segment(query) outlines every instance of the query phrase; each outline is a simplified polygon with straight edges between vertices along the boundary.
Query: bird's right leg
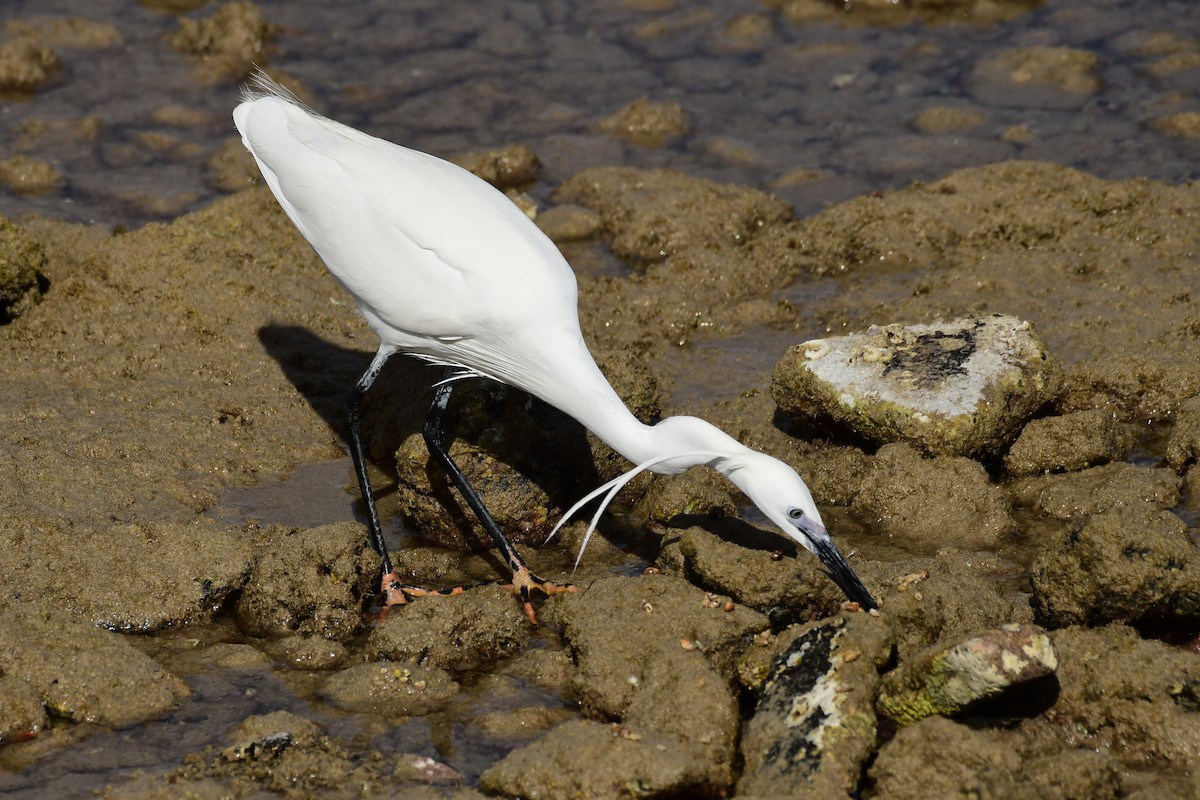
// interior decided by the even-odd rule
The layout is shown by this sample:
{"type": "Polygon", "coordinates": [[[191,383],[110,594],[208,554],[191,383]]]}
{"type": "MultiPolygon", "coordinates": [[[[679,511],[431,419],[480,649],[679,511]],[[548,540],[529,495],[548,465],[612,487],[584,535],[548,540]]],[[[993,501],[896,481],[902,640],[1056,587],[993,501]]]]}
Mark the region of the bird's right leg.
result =
{"type": "Polygon", "coordinates": [[[394,569],[384,541],[366,463],[362,438],[362,399],[382,370],[389,357],[395,353],[394,349],[382,346],[370,365],[343,403],[343,412],[351,454],[360,490],[368,514],[368,535],[370,543],[381,558],[382,566],[381,588],[384,598],[384,613],[393,605],[403,605],[414,597],[431,595],[446,596],[461,593],[465,587],[459,586],[448,589],[433,590],[402,583],[394,569]]]}
{"type": "Polygon", "coordinates": [[[436,387],[434,399],[424,429],[424,438],[428,449],[448,475],[508,563],[513,575],[513,587],[521,598],[526,615],[532,624],[537,625],[536,615],[531,602],[531,591],[535,589],[548,596],[565,591],[576,591],[572,584],[560,584],[540,578],[530,570],[518,552],[503,534],[477,493],[470,484],[450,456],[446,444],[446,413],[453,389],[453,382],[443,382],[436,387]]]}

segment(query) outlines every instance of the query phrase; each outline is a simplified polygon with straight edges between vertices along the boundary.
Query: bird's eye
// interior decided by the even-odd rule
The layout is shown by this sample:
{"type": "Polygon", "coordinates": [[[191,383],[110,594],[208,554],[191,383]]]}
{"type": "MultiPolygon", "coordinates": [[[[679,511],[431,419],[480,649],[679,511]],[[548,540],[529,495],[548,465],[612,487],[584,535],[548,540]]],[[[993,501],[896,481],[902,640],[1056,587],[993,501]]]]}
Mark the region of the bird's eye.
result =
{"type": "Polygon", "coordinates": [[[792,508],[787,512],[788,516],[792,519],[801,519],[804,515],[804,511],[799,508],[792,508]]]}

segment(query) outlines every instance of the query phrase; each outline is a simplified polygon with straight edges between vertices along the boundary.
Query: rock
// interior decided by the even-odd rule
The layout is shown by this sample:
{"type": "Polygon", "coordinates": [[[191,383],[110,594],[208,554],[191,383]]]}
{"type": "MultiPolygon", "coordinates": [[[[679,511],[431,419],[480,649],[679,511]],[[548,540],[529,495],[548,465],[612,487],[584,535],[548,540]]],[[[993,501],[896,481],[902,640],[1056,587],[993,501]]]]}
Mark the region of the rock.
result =
{"type": "Polygon", "coordinates": [[[933,714],[948,716],[957,714],[984,700],[994,697],[1019,685],[1053,674],[1058,665],[1057,656],[1046,633],[1038,626],[1013,624],[975,634],[964,640],[935,646],[902,663],[898,668],[884,676],[876,702],[878,710],[902,724],[910,724],[933,714]]]}
{"type": "Polygon", "coordinates": [[[699,755],[669,736],[650,733],[634,733],[620,726],[578,719],[559,726],[531,745],[515,750],[480,774],[480,788],[514,797],[534,797],[552,800],[579,798],[696,796],[709,793],[719,788],[706,780],[709,770],[699,755]]]}
{"type": "Polygon", "coordinates": [[[275,35],[275,28],[268,23],[264,14],[254,3],[245,1],[224,3],[209,17],[199,20],[180,17],[178,30],[169,42],[175,49],[199,57],[197,71],[204,81],[239,80],[248,76],[255,65],[265,63],[267,47],[275,35]]]}
{"type": "Polygon", "coordinates": [[[250,188],[258,184],[261,178],[257,167],[252,157],[238,138],[230,138],[221,144],[206,161],[206,169],[214,185],[221,190],[227,192],[235,192],[250,188]]]}
{"type": "Polygon", "coordinates": [[[251,635],[265,637],[299,634],[323,637],[345,641],[354,635],[362,625],[362,595],[367,586],[375,580],[376,565],[369,563],[362,526],[355,522],[343,522],[302,530],[288,531],[270,541],[254,568],[234,608],[239,625],[251,635]]]}
{"type": "MultiPolygon", "coordinates": [[[[405,783],[416,782],[436,786],[456,786],[466,782],[465,776],[447,764],[425,755],[402,753],[395,758],[395,767],[393,775],[396,780],[405,783]]],[[[444,795],[440,794],[435,796],[437,800],[443,800],[444,795]]]]}
{"type": "Polygon", "coordinates": [[[961,108],[949,106],[933,106],[922,111],[912,120],[911,124],[916,130],[926,133],[941,134],[962,132],[979,126],[984,122],[985,118],[982,112],[972,108],[961,108]]]}
{"type": "Polygon", "coordinates": [[[1093,515],[1082,527],[1059,531],[1047,541],[1031,568],[1035,605],[1041,618],[1055,627],[1073,624],[1097,625],[1112,622],[1200,620],[1200,561],[1186,525],[1172,513],[1142,506],[1130,506],[1093,515]]]}
{"type": "Polygon", "coordinates": [[[54,17],[28,21],[17,19],[11,19],[4,24],[4,33],[16,37],[34,37],[56,47],[85,50],[98,50],[118,47],[124,44],[124,39],[117,26],[78,17],[54,17]]]}
{"type": "Polygon", "coordinates": [[[868,774],[878,796],[896,800],[939,800],[964,797],[992,797],[982,791],[997,781],[1004,781],[1021,770],[1022,760],[1016,751],[987,732],[979,731],[935,715],[903,728],[880,751],[868,774]]]}
{"type": "MultiPolygon", "coordinates": [[[[14,700],[28,699],[31,688],[51,715],[77,722],[90,722],[116,727],[128,726],[162,714],[190,694],[186,685],[118,635],[94,626],[65,611],[45,605],[21,603],[0,612],[0,675],[15,692],[14,700]]],[[[13,707],[0,703],[0,710],[16,715],[0,720],[0,730],[11,730],[27,723],[32,709],[27,702],[16,702],[13,707]]]]}
{"type": "Polygon", "coordinates": [[[1174,507],[1179,501],[1180,478],[1169,470],[1139,466],[1127,463],[1115,463],[1073,473],[1026,478],[1013,482],[1008,488],[1015,501],[1053,519],[1078,522],[1101,512],[1125,507],[1146,505],[1164,510],[1174,507]]]}
{"type": "Polygon", "coordinates": [[[0,324],[4,324],[18,317],[42,299],[44,277],[42,271],[46,265],[47,259],[42,245],[22,228],[0,216],[0,324]]]}
{"type": "Polygon", "coordinates": [[[17,519],[0,515],[0,566],[8,576],[0,592],[0,607],[37,598],[61,602],[84,618],[110,629],[145,633],[210,618],[232,592],[242,587],[252,567],[254,553],[242,533],[204,521],[193,524],[152,523],[116,526],[100,531],[79,530],[60,520],[17,519]]]}
{"type": "Polygon", "coordinates": [[[654,481],[635,507],[634,513],[638,518],[666,525],[679,516],[713,516],[736,515],[737,509],[731,495],[733,488],[729,482],[713,470],[705,467],[696,467],[678,475],[661,477],[654,481]]]}
{"type": "Polygon", "coordinates": [[[533,183],[536,178],[541,165],[536,153],[530,148],[524,145],[512,145],[507,147],[463,154],[450,159],[456,164],[501,190],[524,186],[533,183]]]}
{"type": "Polygon", "coordinates": [[[17,194],[30,195],[42,195],[58,190],[64,183],[64,177],[55,167],[48,162],[21,155],[0,162],[0,185],[17,194]]]}
{"type": "Polygon", "coordinates": [[[871,326],[866,333],[810,341],[791,348],[776,366],[772,378],[772,394],[782,411],[799,419],[833,420],[874,443],[904,441],[927,454],[985,456],[997,454],[1010,443],[1029,417],[1056,394],[1061,383],[1061,371],[1029,324],[1010,316],[996,315],[920,325],[871,326]]]}
{"type": "Polygon", "coordinates": [[[38,735],[46,726],[49,720],[41,692],[24,678],[16,675],[0,674],[0,745],[29,739],[38,735]]]}
{"type": "Polygon", "coordinates": [[[257,760],[267,754],[275,756],[291,745],[311,746],[321,733],[321,727],[313,721],[287,711],[276,711],[267,714],[252,716],[244,720],[228,732],[225,738],[229,744],[220,755],[227,761],[250,761],[257,760]]]}
{"type": "Polygon", "coordinates": [[[1166,462],[1178,472],[1182,472],[1188,465],[1196,463],[1200,457],[1200,396],[1184,401],[1178,410],[1175,421],[1168,438],[1165,453],[1166,462]]]}
{"type": "Polygon", "coordinates": [[[1110,412],[1102,409],[1093,409],[1033,420],[1027,424],[1004,458],[1005,470],[1012,476],[1023,476],[1053,472],[1076,471],[1123,460],[1129,452],[1131,439],[1128,429],[1118,423],[1110,412]]]}
{"type": "MultiPolygon", "coordinates": [[[[606,231],[612,235],[611,248],[617,257],[645,264],[656,263],[676,254],[685,254],[691,260],[701,260],[707,252],[727,259],[739,257],[723,250],[737,250],[770,223],[791,219],[791,207],[782,200],[755,190],[719,184],[668,170],[642,170],[624,167],[598,167],[581,171],[560,185],[555,194],[556,201],[576,203],[599,213],[606,231]]],[[[739,286],[754,278],[753,266],[739,264],[737,268],[726,267],[725,282],[739,286]]],[[[723,282],[713,275],[717,286],[723,282]]]]}
{"type": "Polygon", "coordinates": [[[1101,83],[1096,73],[1100,58],[1089,50],[1068,47],[1040,45],[1002,50],[978,61],[970,80],[972,94],[984,105],[1015,106],[1026,108],[1067,109],[1081,107],[1100,89],[1101,83]]]}
{"type": "Polygon", "coordinates": [[[865,762],[875,748],[876,718],[870,702],[879,679],[878,670],[892,657],[892,632],[881,619],[860,613],[828,619],[793,629],[780,636],[775,657],[752,717],[745,723],[741,747],[745,765],[737,787],[738,794],[764,796],[836,797],[855,792],[865,762]]]}
{"type": "Polygon", "coordinates": [[[444,708],[459,693],[459,686],[445,670],[409,663],[381,661],[353,666],[333,674],[326,681],[321,691],[323,695],[336,705],[346,710],[377,714],[389,717],[422,716],[444,708]]]}
{"type": "MultiPolygon", "coordinates": [[[[708,591],[729,596],[739,603],[771,615],[773,619],[809,619],[834,614],[846,599],[844,593],[824,574],[817,558],[777,535],[752,528],[740,521],[731,519],[705,523],[707,528],[693,527],[673,532],[673,541],[666,543],[656,563],[665,572],[677,574],[708,591]],[[776,556],[779,551],[787,553],[781,558],[776,556]]],[[[870,574],[859,574],[870,590],[875,592],[870,574]]],[[[858,571],[864,565],[853,559],[850,564],[858,571]]]]}
{"type": "Polygon", "coordinates": [[[1194,140],[1200,140],[1200,112],[1181,112],[1172,114],[1166,114],[1151,121],[1151,125],[1162,134],[1169,136],[1194,140]]]}
{"type": "Polygon", "coordinates": [[[20,36],[0,43],[0,91],[28,93],[34,92],[43,87],[60,67],[59,58],[52,48],[36,38],[29,36],[20,36]]]}
{"type": "Polygon", "coordinates": [[[1194,773],[1200,756],[1200,660],[1194,654],[1158,641],[1142,639],[1136,631],[1120,624],[1094,629],[1071,627],[1051,634],[1060,663],[1057,675],[1061,687],[1057,703],[1045,715],[1052,723],[1051,727],[1067,744],[1092,743],[1088,746],[1105,746],[1126,767],[1144,768],[1149,765],[1194,773]]]}
{"type": "Polygon", "coordinates": [[[634,578],[600,578],[578,595],[560,595],[546,608],[560,626],[578,670],[576,691],[585,714],[619,720],[624,728],[638,735],[664,737],[678,743],[689,756],[674,768],[681,774],[696,775],[690,761],[697,759],[705,765],[699,773],[705,782],[720,787],[730,783],[739,725],[737,702],[732,690],[737,654],[744,639],[768,625],[764,616],[664,574],[634,578]]]}
{"type": "Polygon", "coordinates": [[[415,602],[389,609],[388,615],[371,633],[366,642],[366,650],[376,657],[399,661],[412,661],[423,665],[454,671],[478,669],[520,650],[530,638],[530,627],[511,591],[497,584],[470,588],[460,595],[448,598],[418,598],[415,602]]]}
{"type": "Polygon", "coordinates": [[[551,239],[557,243],[581,240],[593,236],[599,231],[601,224],[599,216],[589,209],[572,204],[562,204],[549,207],[537,217],[536,222],[539,228],[551,239]]]}
{"type": "Polygon", "coordinates": [[[297,635],[283,638],[274,643],[273,652],[285,663],[297,668],[310,670],[335,668],[345,660],[349,652],[343,644],[317,636],[301,636],[297,635]]]}
{"type": "Polygon", "coordinates": [[[940,641],[955,641],[978,631],[1014,622],[1027,623],[1034,621],[1027,595],[1014,590],[1001,591],[1003,584],[996,578],[1012,575],[1013,565],[984,554],[943,551],[933,558],[887,563],[888,578],[881,577],[872,584],[882,589],[875,595],[895,632],[899,658],[903,662],[940,641]]]}
{"type": "Polygon", "coordinates": [[[1016,531],[1016,524],[1009,514],[1009,502],[1002,489],[990,483],[987,473],[978,462],[963,457],[947,456],[925,459],[906,444],[891,444],[880,448],[873,459],[862,488],[854,500],[854,512],[876,532],[896,540],[902,545],[928,552],[940,548],[979,550],[992,548],[1016,531]]]}
{"type": "Polygon", "coordinates": [[[684,135],[688,129],[687,115],[681,105],[674,101],[654,102],[642,97],[627,105],[611,116],[597,123],[598,130],[618,136],[634,144],[652,148],[662,147],[669,140],[684,135]]]}

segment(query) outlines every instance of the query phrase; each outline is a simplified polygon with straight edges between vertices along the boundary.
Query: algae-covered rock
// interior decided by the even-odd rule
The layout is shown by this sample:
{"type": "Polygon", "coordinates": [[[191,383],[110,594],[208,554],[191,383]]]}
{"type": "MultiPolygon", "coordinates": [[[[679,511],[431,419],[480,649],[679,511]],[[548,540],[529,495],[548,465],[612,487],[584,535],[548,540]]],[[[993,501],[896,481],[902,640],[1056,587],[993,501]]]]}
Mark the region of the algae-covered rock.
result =
{"type": "Polygon", "coordinates": [[[25,35],[16,37],[0,43],[0,91],[13,92],[33,92],[43,87],[60,67],[59,55],[47,44],[34,36],[25,35]]]}
{"type": "Polygon", "coordinates": [[[1165,510],[1174,507],[1179,499],[1181,478],[1169,469],[1147,467],[1121,462],[1065,474],[1030,477],[1014,481],[1008,488],[1015,501],[1054,519],[1078,522],[1105,511],[1127,507],[1148,506],[1165,510]]]}
{"type": "Polygon", "coordinates": [[[569,798],[671,797],[704,796],[721,787],[708,780],[709,767],[701,756],[668,736],[651,733],[634,733],[619,726],[586,720],[576,720],[560,725],[532,744],[515,750],[483,772],[480,778],[480,788],[512,797],[569,798]]]}
{"type": "Polygon", "coordinates": [[[1053,674],[1058,664],[1057,656],[1047,634],[1037,626],[1013,624],[974,634],[966,639],[933,647],[904,662],[897,669],[885,675],[876,700],[876,708],[901,724],[910,724],[933,714],[949,716],[962,712],[978,702],[994,697],[1018,685],[1053,674]]]}
{"type": "Polygon", "coordinates": [[[1189,465],[1200,459],[1200,396],[1186,400],[1182,403],[1176,415],[1175,421],[1166,445],[1165,456],[1168,463],[1175,470],[1182,471],[1189,465]]]}
{"type": "Polygon", "coordinates": [[[701,775],[716,786],[731,781],[740,721],[736,699],[732,689],[737,654],[745,638],[768,627],[766,617],[666,574],[631,578],[601,578],[577,595],[559,595],[547,608],[560,626],[577,667],[577,693],[585,713],[619,721],[635,734],[669,737],[690,754],[677,769],[690,774],[689,759],[698,758],[706,765],[701,775]]]}
{"type": "Polygon", "coordinates": [[[924,800],[992,796],[981,793],[981,789],[1020,770],[1022,765],[1021,757],[1011,746],[996,740],[992,735],[935,715],[903,729],[882,748],[869,774],[878,796],[903,800],[924,800]]]}
{"type": "Polygon", "coordinates": [[[367,651],[376,656],[397,661],[410,661],[447,670],[478,669],[518,651],[529,639],[529,625],[511,591],[498,585],[471,588],[459,595],[447,598],[420,598],[408,604],[390,608],[387,616],[371,633],[366,644],[367,651]]]}
{"type": "Polygon", "coordinates": [[[179,19],[179,28],[170,41],[172,46],[178,50],[199,57],[197,73],[208,82],[226,79],[238,80],[247,76],[256,64],[265,64],[268,46],[275,35],[275,27],[269,24],[263,12],[253,2],[230,2],[222,5],[209,17],[197,20],[184,17],[179,19]]]}
{"type": "Polygon", "coordinates": [[[1200,561],[1186,525],[1175,514],[1145,506],[1131,506],[1095,515],[1079,529],[1062,530],[1048,540],[1031,568],[1035,603],[1043,619],[1056,626],[1072,624],[1101,624],[1114,621],[1126,622],[1200,619],[1200,561]]]}
{"type": "MultiPolygon", "coordinates": [[[[164,712],[189,695],[187,686],[133,646],[120,635],[96,627],[67,612],[46,605],[19,604],[0,612],[0,675],[22,681],[36,693],[50,714],[77,722],[92,722],[118,727],[134,724],[164,712]]],[[[0,729],[12,726],[0,720],[0,729]]],[[[28,688],[20,691],[27,697],[28,688]]]]}
{"type": "Polygon", "coordinates": [[[669,140],[686,133],[688,127],[687,114],[678,102],[655,102],[643,97],[636,100],[599,122],[597,127],[602,131],[618,136],[632,143],[653,148],[660,147],[669,140]]]}
{"type": "Polygon", "coordinates": [[[976,456],[997,454],[1015,437],[1030,415],[1055,396],[1061,383],[1061,370],[1029,323],[1010,316],[995,315],[918,325],[873,326],[864,333],[811,341],[792,347],[777,365],[772,376],[772,395],[783,412],[801,419],[833,420],[876,444],[903,440],[925,453],[976,456]]]}
{"type": "Polygon", "coordinates": [[[74,527],[62,520],[0,515],[0,568],[8,576],[0,588],[0,607],[36,599],[54,600],[96,624],[116,630],[146,633],[173,626],[207,620],[246,580],[253,562],[253,551],[242,532],[223,528],[210,522],[119,525],[99,530],[74,527]],[[113,581],[114,573],[123,577],[113,581]]]}
{"type": "Polygon", "coordinates": [[[0,325],[18,317],[42,299],[42,271],[47,261],[42,245],[23,229],[4,218],[0,217],[0,325]]]}
{"type": "Polygon", "coordinates": [[[1060,686],[1058,701],[1044,716],[1050,720],[1052,729],[1072,746],[1081,742],[1105,747],[1127,767],[1194,771],[1200,760],[1200,661],[1194,653],[1158,641],[1143,639],[1134,629],[1121,625],[1111,625],[1096,629],[1072,627],[1051,634],[1060,663],[1057,675],[1060,686]]]}
{"type": "Polygon", "coordinates": [[[512,145],[504,148],[466,153],[450,159],[455,163],[501,190],[523,186],[532,183],[536,178],[541,165],[536,153],[529,147],[522,145],[512,145]]]}
{"type": "Polygon", "coordinates": [[[882,447],[871,461],[863,486],[854,501],[854,510],[873,530],[912,548],[928,552],[949,547],[966,550],[975,550],[993,547],[1016,530],[1016,524],[1010,515],[1008,498],[1000,488],[990,483],[987,473],[978,462],[959,456],[943,456],[927,459],[906,444],[892,444],[882,447]]]}
{"type": "Polygon", "coordinates": [[[266,553],[259,558],[235,606],[238,622],[248,632],[255,636],[315,635],[344,641],[354,635],[362,624],[362,597],[364,589],[376,575],[365,553],[365,538],[359,523],[345,522],[304,530],[283,532],[271,541],[266,553]]]}
{"type": "Polygon", "coordinates": [[[870,702],[879,680],[878,669],[892,657],[892,632],[883,619],[862,613],[835,617],[793,629],[780,636],[776,654],[753,715],[745,725],[740,749],[746,764],[737,791],[748,795],[778,796],[833,797],[854,792],[864,763],[875,747],[876,717],[870,702]]]}
{"type": "Polygon", "coordinates": [[[1107,410],[1093,409],[1029,421],[1004,458],[1005,469],[1011,476],[1021,476],[1052,472],[1075,471],[1124,459],[1131,447],[1131,435],[1107,410]]]}
{"type": "Polygon", "coordinates": [[[331,702],[347,710],[373,713],[391,717],[424,715],[445,707],[459,692],[458,684],[444,670],[410,663],[384,661],[356,665],[335,673],[326,680],[322,692],[331,702]]]}

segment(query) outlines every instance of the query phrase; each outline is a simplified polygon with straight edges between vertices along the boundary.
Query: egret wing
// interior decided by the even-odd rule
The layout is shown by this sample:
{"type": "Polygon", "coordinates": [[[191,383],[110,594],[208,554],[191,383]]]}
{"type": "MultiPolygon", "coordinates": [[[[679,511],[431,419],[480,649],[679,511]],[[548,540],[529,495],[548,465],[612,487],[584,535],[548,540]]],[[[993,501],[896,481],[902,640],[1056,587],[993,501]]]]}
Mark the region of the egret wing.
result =
{"type": "Polygon", "coordinates": [[[287,213],[339,281],[377,317],[398,330],[422,336],[450,337],[504,329],[509,322],[529,321],[531,308],[566,307],[575,314],[576,287],[573,273],[554,246],[508,198],[465,170],[436,158],[367,135],[324,118],[278,97],[264,97],[240,105],[234,118],[265,179],[287,213]]]}

